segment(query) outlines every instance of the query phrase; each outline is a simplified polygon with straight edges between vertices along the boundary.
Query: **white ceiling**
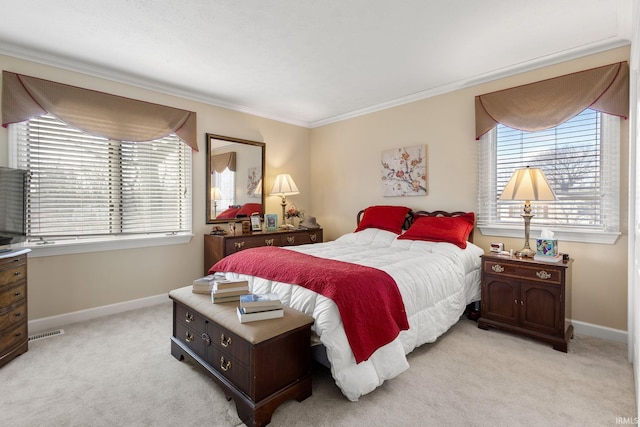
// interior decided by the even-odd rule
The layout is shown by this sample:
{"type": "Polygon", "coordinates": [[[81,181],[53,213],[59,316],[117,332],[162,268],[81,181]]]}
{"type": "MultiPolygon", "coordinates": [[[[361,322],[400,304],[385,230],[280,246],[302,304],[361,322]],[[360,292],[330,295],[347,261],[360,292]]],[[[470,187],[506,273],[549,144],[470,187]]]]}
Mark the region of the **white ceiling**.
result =
{"type": "Polygon", "coordinates": [[[0,0],[0,53],[110,79],[303,126],[313,127],[576,57],[627,44],[631,34],[631,0],[238,0],[0,0]]]}

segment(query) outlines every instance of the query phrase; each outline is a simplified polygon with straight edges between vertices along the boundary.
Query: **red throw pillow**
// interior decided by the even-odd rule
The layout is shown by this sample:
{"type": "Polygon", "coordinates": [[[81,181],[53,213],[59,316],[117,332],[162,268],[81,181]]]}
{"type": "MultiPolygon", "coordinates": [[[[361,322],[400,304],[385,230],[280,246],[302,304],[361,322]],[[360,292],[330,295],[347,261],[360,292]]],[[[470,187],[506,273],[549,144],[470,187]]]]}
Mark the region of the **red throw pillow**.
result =
{"type": "Polygon", "coordinates": [[[469,234],[473,229],[475,218],[475,214],[471,212],[455,217],[446,217],[440,216],[436,217],[428,216],[419,216],[415,218],[413,224],[403,235],[398,237],[398,239],[416,240],[451,243],[463,249],[466,248],[469,234]]]}
{"type": "Polygon", "coordinates": [[[240,209],[241,208],[234,207],[230,207],[216,216],[216,219],[231,219],[235,218],[237,213],[240,209]]]}
{"type": "Polygon", "coordinates": [[[355,231],[356,232],[369,228],[376,228],[392,232],[397,234],[401,234],[405,218],[410,209],[402,206],[372,206],[365,209],[362,218],[355,231]]]}
{"type": "Polygon", "coordinates": [[[262,214],[262,205],[259,203],[245,203],[236,214],[236,217],[248,217],[252,214],[257,212],[258,214],[262,214]]]}

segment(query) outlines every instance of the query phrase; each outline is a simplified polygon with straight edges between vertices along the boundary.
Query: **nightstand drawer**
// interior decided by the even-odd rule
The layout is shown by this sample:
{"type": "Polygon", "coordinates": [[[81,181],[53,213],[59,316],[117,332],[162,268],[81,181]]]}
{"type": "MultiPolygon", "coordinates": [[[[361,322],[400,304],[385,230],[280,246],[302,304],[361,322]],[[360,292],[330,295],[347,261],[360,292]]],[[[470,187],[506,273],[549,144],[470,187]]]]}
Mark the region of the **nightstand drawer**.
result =
{"type": "Polygon", "coordinates": [[[483,272],[486,274],[536,281],[552,284],[560,284],[562,280],[563,267],[551,265],[532,263],[512,263],[507,260],[503,261],[495,260],[483,260],[483,272]]]}
{"type": "Polygon", "coordinates": [[[11,284],[26,278],[27,269],[26,264],[7,264],[6,266],[12,268],[7,268],[0,271],[0,282],[2,285],[0,289],[11,284]]]}
{"type": "Polygon", "coordinates": [[[3,332],[0,336],[0,354],[4,354],[8,350],[28,340],[27,331],[27,322],[23,322],[22,324],[18,324],[8,330],[3,332]]]}

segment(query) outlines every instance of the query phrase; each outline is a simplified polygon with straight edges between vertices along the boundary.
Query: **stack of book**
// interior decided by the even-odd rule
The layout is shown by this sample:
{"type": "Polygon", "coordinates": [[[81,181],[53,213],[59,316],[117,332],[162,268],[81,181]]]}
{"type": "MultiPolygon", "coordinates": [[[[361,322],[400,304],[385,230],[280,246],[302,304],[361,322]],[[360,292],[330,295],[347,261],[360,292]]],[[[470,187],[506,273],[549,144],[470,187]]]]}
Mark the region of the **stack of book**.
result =
{"type": "Polygon", "coordinates": [[[249,288],[248,281],[244,280],[234,280],[220,279],[214,281],[213,287],[211,291],[211,299],[212,303],[221,303],[239,301],[241,295],[249,294],[249,288]]]}
{"type": "Polygon", "coordinates": [[[276,293],[269,293],[267,294],[250,294],[240,296],[240,304],[237,310],[237,312],[240,323],[244,323],[249,322],[268,319],[279,318],[284,316],[284,312],[281,301],[276,293]]]}
{"type": "Polygon", "coordinates": [[[197,293],[209,295],[213,289],[215,280],[221,280],[225,277],[223,273],[216,273],[214,274],[205,276],[197,279],[193,281],[192,288],[192,293],[197,293]]]}

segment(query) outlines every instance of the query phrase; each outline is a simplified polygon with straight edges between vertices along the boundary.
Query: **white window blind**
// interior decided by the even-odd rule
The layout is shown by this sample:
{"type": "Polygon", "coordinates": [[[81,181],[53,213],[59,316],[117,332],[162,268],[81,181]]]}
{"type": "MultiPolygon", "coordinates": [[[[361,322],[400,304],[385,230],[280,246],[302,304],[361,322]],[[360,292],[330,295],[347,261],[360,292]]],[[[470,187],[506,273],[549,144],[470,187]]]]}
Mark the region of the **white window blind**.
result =
{"type": "Polygon", "coordinates": [[[150,142],[120,142],[92,136],[70,127],[50,115],[12,125],[11,136],[15,145],[16,166],[29,171],[27,202],[27,233],[30,239],[59,240],[106,236],[169,234],[191,232],[191,149],[174,135],[150,142]]]}
{"type": "MultiPolygon", "coordinates": [[[[545,228],[562,232],[564,240],[584,240],[574,233],[612,233],[617,236],[619,231],[619,118],[588,109],[557,127],[537,132],[526,132],[499,125],[481,139],[479,161],[479,204],[478,225],[486,235],[511,235],[501,232],[500,228],[510,227],[521,232],[523,221],[521,217],[524,202],[497,200],[515,170],[526,166],[542,168],[557,196],[557,201],[532,202],[532,212],[535,216],[531,224],[531,230],[545,228]]],[[[532,237],[538,236],[532,231],[532,237]]]]}
{"type": "Polygon", "coordinates": [[[222,210],[227,209],[231,205],[235,205],[236,195],[236,187],[235,182],[236,172],[230,170],[227,167],[223,172],[219,173],[214,170],[214,186],[219,188],[221,195],[221,200],[218,201],[218,205],[222,210]]]}

